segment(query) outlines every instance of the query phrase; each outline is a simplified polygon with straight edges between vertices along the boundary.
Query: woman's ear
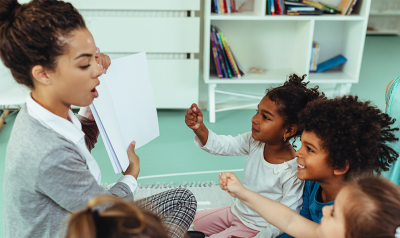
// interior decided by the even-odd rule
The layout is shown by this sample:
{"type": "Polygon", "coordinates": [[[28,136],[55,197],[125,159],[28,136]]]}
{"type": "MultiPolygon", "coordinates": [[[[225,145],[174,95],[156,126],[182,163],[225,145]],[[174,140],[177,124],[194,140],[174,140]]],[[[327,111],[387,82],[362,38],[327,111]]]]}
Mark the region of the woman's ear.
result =
{"type": "Polygon", "coordinates": [[[34,81],[36,81],[42,84],[48,85],[50,84],[50,80],[48,76],[44,67],[40,65],[37,65],[33,67],[31,72],[33,77],[34,81]]]}
{"type": "Polygon", "coordinates": [[[296,124],[293,124],[288,126],[286,131],[284,135],[284,138],[289,138],[293,136],[297,133],[298,127],[296,124]]]}
{"type": "Polygon", "coordinates": [[[345,165],[343,168],[339,169],[334,169],[334,175],[338,176],[343,175],[347,173],[350,167],[348,160],[346,160],[345,165]]]}

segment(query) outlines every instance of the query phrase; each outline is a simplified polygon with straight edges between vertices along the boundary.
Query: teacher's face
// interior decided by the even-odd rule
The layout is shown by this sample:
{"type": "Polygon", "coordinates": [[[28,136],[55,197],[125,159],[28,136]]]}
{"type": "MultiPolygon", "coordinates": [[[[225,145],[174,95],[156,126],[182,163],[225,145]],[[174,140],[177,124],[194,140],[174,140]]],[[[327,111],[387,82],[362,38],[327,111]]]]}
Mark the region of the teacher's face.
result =
{"type": "Polygon", "coordinates": [[[98,93],[95,87],[99,85],[100,82],[98,78],[102,73],[102,69],[98,65],[95,58],[96,56],[96,46],[92,34],[85,28],[73,31],[71,35],[68,38],[62,39],[67,45],[67,51],[57,59],[57,66],[55,70],[47,73],[50,83],[48,86],[48,92],[52,93],[54,97],[66,105],[87,106],[93,102],[94,98],[98,97],[98,93]]]}

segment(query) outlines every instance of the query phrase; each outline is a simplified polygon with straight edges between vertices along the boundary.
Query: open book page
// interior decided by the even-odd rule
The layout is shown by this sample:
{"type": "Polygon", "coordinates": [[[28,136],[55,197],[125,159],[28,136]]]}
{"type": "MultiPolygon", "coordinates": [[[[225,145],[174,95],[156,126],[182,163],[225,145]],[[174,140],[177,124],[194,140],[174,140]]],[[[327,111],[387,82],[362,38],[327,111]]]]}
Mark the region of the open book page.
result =
{"type": "Polygon", "coordinates": [[[159,136],[159,131],[158,120],[145,52],[134,55],[114,60],[111,65],[106,74],[99,77],[100,83],[96,88],[99,93],[99,97],[95,99],[91,107],[94,116],[100,131],[104,143],[114,169],[115,173],[119,173],[126,170],[129,165],[129,160],[127,154],[127,150],[131,141],[136,141],[136,149],[144,145],[159,136]]]}

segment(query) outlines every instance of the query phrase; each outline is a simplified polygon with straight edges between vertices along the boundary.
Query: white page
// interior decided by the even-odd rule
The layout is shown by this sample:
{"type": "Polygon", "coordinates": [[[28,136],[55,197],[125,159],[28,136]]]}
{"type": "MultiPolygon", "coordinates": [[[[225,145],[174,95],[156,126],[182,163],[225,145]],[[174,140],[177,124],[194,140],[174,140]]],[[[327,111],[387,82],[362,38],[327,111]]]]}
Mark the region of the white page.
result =
{"type": "MultiPolygon", "coordinates": [[[[124,146],[123,139],[117,117],[114,107],[113,98],[110,93],[107,79],[108,75],[103,75],[99,77],[100,83],[96,88],[100,96],[93,101],[97,114],[99,117],[99,122],[101,122],[97,124],[102,124],[104,131],[102,137],[104,140],[107,149],[107,139],[109,140],[112,147],[108,152],[110,159],[114,160],[114,153],[118,160],[122,171],[126,171],[129,165],[129,161],[126,150],[124,146]]],[[[114,171],[122,172],[118,168],[114,167],[114,171]]]]}
{"type": "Polygon", "coordinates": [[[100,132],[102,136],[103,143],[105,144],[105,147],[109,156],[115,173],[120,173],[122,170],[117,157],[114,150],[113,151],[111,143],[106,133],[102,123],[95,108],[94,104],[91,104],[90,107],[93,115],[95,119],[100,132]]]}
{"type": "Polygon", "coordinates": [[[143,52],[137,54],[113,60],[110,67],[107,72],[107,79],[108,87],[112,95],[115,109],[118,116],[118,120],[125,148],[128,149],[129,145],[132,141],[136,141],[136,149],[139,148],[159,136],[159,129],[157,113],[150,77],[147,61],[146,54],[143,52]]]}

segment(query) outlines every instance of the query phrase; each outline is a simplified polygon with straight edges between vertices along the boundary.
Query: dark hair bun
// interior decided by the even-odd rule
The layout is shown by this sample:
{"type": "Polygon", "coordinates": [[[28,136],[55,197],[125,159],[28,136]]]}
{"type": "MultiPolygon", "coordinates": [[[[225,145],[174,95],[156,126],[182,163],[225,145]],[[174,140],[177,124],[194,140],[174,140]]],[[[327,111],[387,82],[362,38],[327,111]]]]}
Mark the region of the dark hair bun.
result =
{"type": "Polygon", "coordinates": [[[21,5],[22,4],[19,4],[17,0],[1,0],[0,3],[0,28],[8,19],[12,18],[15,12],[21,5]]]}

